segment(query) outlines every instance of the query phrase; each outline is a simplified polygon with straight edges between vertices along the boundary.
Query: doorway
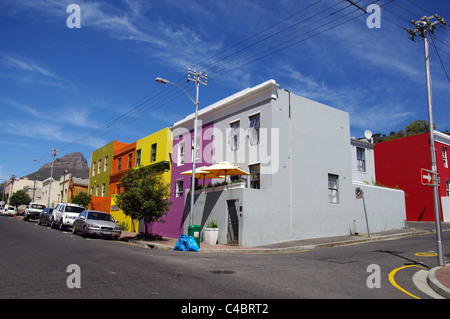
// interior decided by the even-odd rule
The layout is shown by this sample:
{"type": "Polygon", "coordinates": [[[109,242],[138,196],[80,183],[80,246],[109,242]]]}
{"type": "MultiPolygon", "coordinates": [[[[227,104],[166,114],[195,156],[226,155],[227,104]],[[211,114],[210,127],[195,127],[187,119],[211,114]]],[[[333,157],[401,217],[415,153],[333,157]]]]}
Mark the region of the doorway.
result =
{"type": "Polygon", "coordinates": [[[239,231],[238,205],[238,200],[227,200],[228,222],[227,243],[230,245],[238,245],[239,231]]]}

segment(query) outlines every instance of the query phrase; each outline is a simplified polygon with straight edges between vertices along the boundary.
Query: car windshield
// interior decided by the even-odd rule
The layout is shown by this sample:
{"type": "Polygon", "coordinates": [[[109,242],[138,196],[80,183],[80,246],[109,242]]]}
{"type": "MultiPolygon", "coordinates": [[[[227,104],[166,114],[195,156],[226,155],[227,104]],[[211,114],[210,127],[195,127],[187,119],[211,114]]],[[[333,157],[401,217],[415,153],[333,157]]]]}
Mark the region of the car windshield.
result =
{"type": "Polygon", "coordinates": [[[14,210],[14,207],[10,206],[9,208],[8,206],[8,210],[14,210]]]}
{"type": "Polygon", "coordinates": [[[86,209],[82,207],[72,206],[66,206],[65,211],[65,212],[76,213],[80,213],[86,209]]]}
{"type": "Polygon", "coordinates": [[[45,205],[36,204],[32,204],[31,207],[31,208],[38,209],[44,209],[45,207],[45,205]]]}
{"type": "Polygon", "coordinates": [[[88,215],[88,219],[94,220],[109,221],[114,222],[114,220],[112,216],[110,214],[98,212],[89,212],[88,215]]]}

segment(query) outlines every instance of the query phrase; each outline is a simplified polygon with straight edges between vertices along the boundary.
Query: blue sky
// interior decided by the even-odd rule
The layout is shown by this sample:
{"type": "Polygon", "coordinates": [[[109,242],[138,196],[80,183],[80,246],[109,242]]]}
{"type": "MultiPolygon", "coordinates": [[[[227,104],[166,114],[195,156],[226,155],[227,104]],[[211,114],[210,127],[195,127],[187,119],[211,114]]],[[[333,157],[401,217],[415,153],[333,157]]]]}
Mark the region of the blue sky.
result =
{"type": "MultiPolygon", "coordinates": [[[[91,152],[113,140],[132,142],[170,125],[194,111],[194,104],[174,87],[155,83],[155,77],[162,77],[181,85],[194,97],[194,83],[186,83],[188,67],[208,73],[208,86],[200,87],[200,109],[241,90],[271,79],[295,93],[350,113],[351,136],[361,137],[366,129],[387,134],[400,129],[416,119],[428,120],[423,42],[412,42],[404,28],[411,28],[409,21],[435,12],[450,21],[450,0],[381,0],[381,28],[369,29],[366,24],[367,15],[347,1],[335,0],[221,0],[110,1],[100,0],[1,0],[0,5],[0,104],[2,119],[0,127],[1,139],[0,178],[8,179],[11,175],[22,176],[33,172],[51,159],[50,148],[60,149],[59,157],[75,151],[82,152],[90,163],[91,152]],[[65,10],[72,2],[81,8],[81,28],[68,28],[66,22],[70,14],[65,10]]],[[[438,131],[450,130],[450,84],[439,59],[450,74],[450,31],[439,28],[434,41],[439,53],[430,46],[433,88],[434,118],[438,131]]],[[[361,8],[368,8],[369,0],[355,1],[361,8]]]]}

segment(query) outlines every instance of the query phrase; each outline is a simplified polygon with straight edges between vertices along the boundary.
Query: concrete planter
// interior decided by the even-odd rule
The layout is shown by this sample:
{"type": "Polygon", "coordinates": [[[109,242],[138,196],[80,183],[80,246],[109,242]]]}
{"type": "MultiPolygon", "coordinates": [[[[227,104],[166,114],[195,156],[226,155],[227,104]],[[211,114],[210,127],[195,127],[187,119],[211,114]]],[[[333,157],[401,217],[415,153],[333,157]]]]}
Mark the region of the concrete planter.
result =
{"type": "Polygon", "coordinates": [[[218,237],[218,233],[219,229],[217,228],[205,228],[204,235],[204,240],[206,244],[215,245],[217,244],[218,237]]]}

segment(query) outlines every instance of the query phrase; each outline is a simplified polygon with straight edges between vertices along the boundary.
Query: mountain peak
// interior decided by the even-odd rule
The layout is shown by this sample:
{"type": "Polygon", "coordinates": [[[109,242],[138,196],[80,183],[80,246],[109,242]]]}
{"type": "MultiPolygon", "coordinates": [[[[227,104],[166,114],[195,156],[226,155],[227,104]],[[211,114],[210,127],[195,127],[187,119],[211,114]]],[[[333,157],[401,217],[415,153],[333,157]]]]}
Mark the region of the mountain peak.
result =
{"type": "MultiPolygon", "coordinates": [[[[54,162],[53,173],[53,179],[59,179],[63,175],[65,170],[66,170],[74,176],[82,178],[89,178],[89,167],[86,159],[81,152],[73,152],[62,157],[56,158],[54,162]]],[[[44,180],[50,177],[51,171],[51,162],[45,164],[41,166],[39,170],[26,176],[30,179],[44,180]]]]}

